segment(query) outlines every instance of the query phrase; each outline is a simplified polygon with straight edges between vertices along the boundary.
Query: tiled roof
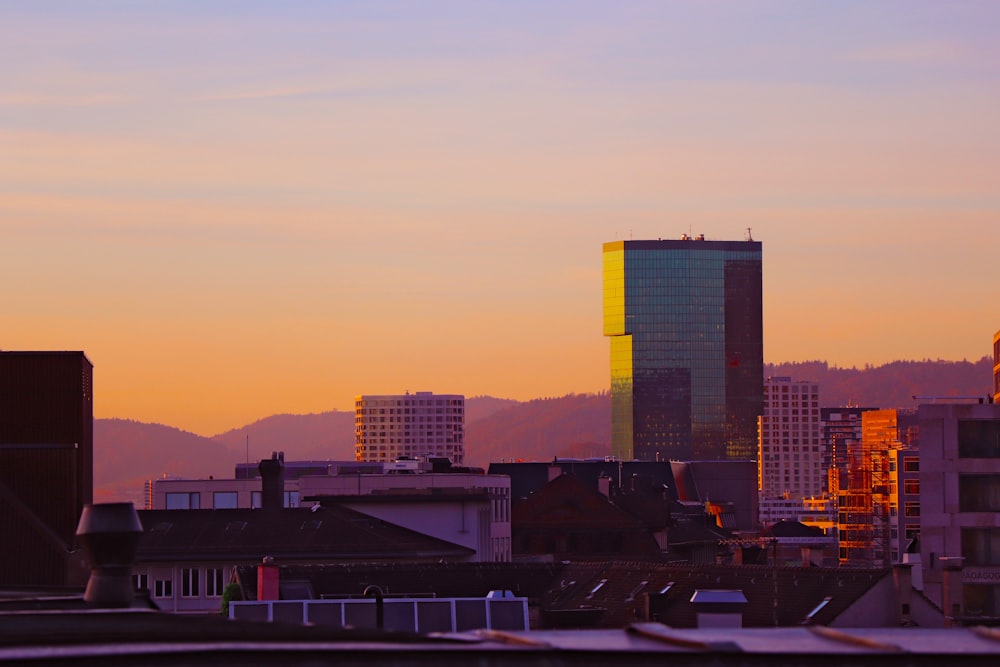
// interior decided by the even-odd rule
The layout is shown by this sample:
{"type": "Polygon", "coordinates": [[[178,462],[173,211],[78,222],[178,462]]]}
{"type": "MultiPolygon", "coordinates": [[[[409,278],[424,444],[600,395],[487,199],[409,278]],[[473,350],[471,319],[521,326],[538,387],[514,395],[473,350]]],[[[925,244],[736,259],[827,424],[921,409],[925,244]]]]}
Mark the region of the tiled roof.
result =
{"type": "Polygon", "coordinates": [[[512,508],[511,530],[514,554],[551,554],[560,559],[570,559],[578,557],[614,557],[628,554],[634,557],[657,558],[661,551],[649,528],[633,515],[611,503],[608,498],[572,475],[563,475],[548,483],[532,496],[512,508]]]}
{"type": "Polygon", "coordinates": [[[416,559],[466,558],[475,552],[467,548],[435,538],[338,506],[330,506],[314,511],[308,508],[290,508],[272,512],[248,509],[210,510],[147,510],[137,512],[145,529],[139,544],[137,559],[140,563],[167,560],[218,560],[245,561],[270,556],[280,560],[372,560],[401,558],[416,559]]]}
{"type": "Polygon", "coordinates": [[[572,525],[583,525],[591,530],[604,528],[620,530],[624,528],[639,529],[644,528],[636,517],[611,503],[608,498],[573,475],[564,474],[549,482],[528,499],[512,507],[512,529],[517,530],[530,526],[549,525],[564,527],[572,525]]]}
{"type": "Polygon", "coordinates": [[[696,589],[741,590],[748,600],[743,615],[743,627],[763,627],[797,625],[806,622],[806,617],[829,596],[829,601],[808,620],[809,624],[828,624],[887,574],[888,570],[865,570],[838,568],[777,568],[766,566],[680,566],[638,561],[618,561],[614,562],[572,563],[560,573],[561,580],[544,602],[548,610],[569,610],[583,608],[600,608],[605,610],[596,623],[598,627],[622,627],[644,617],[648,596],[649,620],[657,620],[673,627],[697,627],[695,608],[689,602],[696,589]]]}

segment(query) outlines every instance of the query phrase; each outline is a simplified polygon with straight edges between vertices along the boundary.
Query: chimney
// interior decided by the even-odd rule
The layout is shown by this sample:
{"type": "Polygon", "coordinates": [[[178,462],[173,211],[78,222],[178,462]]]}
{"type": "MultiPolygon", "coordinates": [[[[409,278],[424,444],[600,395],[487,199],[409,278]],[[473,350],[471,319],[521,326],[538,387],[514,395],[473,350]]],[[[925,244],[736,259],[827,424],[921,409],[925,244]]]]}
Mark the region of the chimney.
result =
{"type": "Polygon", "coordinates": [[[280,575],[278,566],[274,562],[273,557],[268,556],[263,558],[261,564],[258,565],[257,592],[257,597],[258,601],[279,600],[279,593],[280,575]]]}
{"type": "Polygon", "coordinates": [[[809,567],[813,565],[812,560],[812,551],[811,546],[807,545],[801,547],[801,562],[802,567],[809,567]]]}
{"type": "Polygon", "coordinates": [[[901,626],[911,626],[913,623],[911,612],[912,587],[912,565],[908,563],[902,563],[893,565],[893,578],[895,598],[897,603],[897,609],[899,616],[899,622],[901,626]]]}
{"type": "Polygon", "coordinates": [[[923,591],[923,572],[921,555],[918,553],[903,553],[903,563],[912,565],[911,576],[912,587],[918,591],[923,591]]]}
{"type": "Polygon", "coordinates": [[[940,560],[943,568],[942,596],[945,627],[961,627],[963,612],[962,608],[963,596],[962,583],[963,557],[953,557],[941,556],[940,560]]]}
{"type": "Polygon", "coordinates": [[[143,529],[133,504],[129,502],[118,503],[88,504],[84,506],[76,533],[79,542],[85,554],[91,572],[84,596],[86,602],[99,607],[128,607],[134,598],[131,576],[137,548],[143,529]]]}
{"type": "Polygon", "coordinates": [[[742,613],[747,603],[747,599],[741,590],[715,590],[697,589],[689,601],[696,606],[697,628],[742,628],[742,613]]]}
{"type": "Polygon", "coordinates": [[[263,511],[280,511],[283,506],[284,491],[283,472],[283,452],[280,459],[278,453],[273,452],[271,459],[262,459],[258,467],[262,481],[261,503],[263,511]]]}

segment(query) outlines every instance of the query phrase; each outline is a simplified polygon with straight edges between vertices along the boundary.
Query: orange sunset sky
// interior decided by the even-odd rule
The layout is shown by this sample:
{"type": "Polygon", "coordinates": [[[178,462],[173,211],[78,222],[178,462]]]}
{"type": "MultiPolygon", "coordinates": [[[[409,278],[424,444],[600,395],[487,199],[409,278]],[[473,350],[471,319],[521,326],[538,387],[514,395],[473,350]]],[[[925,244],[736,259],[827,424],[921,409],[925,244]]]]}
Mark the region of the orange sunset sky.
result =
{"type": "Polygon", "coordinates": [[[24,2],[0,4],[0,349],[83,349],[95,365],[95,416],[161,422],[208,436],[275,413],[351,410],[355,394],[426,390],[522,399],[608,389],[608,342],[601,334],[601,243],[622,238],[674,238],[689,232],[715,239],[743,239],[748,227],[764,247],[765,361],[824,359],[846,367],[902,359],[977,359],[988,353],[1000,316],[1000,2],[980,2],[545,2],[24,2]]]}

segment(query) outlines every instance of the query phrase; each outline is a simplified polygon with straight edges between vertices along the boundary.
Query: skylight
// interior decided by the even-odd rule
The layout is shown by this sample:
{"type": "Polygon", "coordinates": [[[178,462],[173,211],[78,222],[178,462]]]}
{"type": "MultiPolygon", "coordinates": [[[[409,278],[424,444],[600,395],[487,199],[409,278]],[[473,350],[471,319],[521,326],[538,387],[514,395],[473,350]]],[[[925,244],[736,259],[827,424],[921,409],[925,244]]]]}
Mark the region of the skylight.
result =
{"type": "Polygon", "coordinates": [[[607,583],[608,579],[602,579],[590,592],[587,597],[587,599],[591,598],[598,591],[607,583]]]}
{"type": "Polygon", "coordinates": [[[814,608],[805,616],[804,622],[808,623],[819,612],[832,600],[832,597],[827,596],[814,608]]]}
{"type": "Polygon", "coordinates": [[[630,601],[634,599],[637,594],[648,584],[648,580],[643,580],[631,591],[625,601],[630,601]]]}

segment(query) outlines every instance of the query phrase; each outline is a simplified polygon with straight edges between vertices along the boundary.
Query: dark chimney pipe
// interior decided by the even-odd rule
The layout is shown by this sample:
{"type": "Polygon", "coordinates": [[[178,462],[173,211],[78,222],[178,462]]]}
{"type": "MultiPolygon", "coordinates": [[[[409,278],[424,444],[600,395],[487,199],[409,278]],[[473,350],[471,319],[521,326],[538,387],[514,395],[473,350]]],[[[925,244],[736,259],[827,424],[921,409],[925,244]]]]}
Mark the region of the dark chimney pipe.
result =
{"type": "Polygon", "coordinates": [[[128,607],[134,598],[131,576],[137,548],[143,529],[132,502],[122,503],[88,504],[84,506],[76,534],[91,569],[91,574],[84,596],[85,601],[98,607],[128,607]]]}
{"type": "Polygon", "coordinates": [[[260,460],[259,469],[262,481],[262,490],[261,497],[262,509],[266,511],[280,511],[283,506],[284,490],[282,462],[275,451],[270,459],[260,460]]]}
{"type": "Polygon", "coordinates": [[[363,597],[367,598],[374,597],[376,608],[376,626],[379,630],[384,629],[384,594],[380,587],[376,585],[368,585],[363,592],[363,597]]]}

